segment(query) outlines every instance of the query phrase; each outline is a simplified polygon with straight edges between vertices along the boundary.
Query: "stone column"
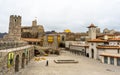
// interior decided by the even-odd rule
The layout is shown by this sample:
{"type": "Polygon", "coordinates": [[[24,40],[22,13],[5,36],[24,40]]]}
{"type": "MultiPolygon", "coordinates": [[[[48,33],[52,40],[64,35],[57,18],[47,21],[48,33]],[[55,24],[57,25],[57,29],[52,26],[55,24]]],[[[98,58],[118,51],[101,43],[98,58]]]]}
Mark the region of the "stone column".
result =
{"type": "Polygon", "coordinates": [[[32,42],[32,46],[34,43],[35,42],[32,42]]]}
{"type": "Polygon", "coordinates": [[[108,64],[110,64],[110,57],[108,57],[108,64]]]}
{"type": "Polygon", "coordinates": [[[117,58],[114,58],[114,65],[117,66],[117,58]]]}
{"type": "Polygon", "coordinates": [[[104,63],[104,56],[101,56],[101,62],[104,63]]]}
{"type": "Polygon", "coordinates": [[[89,58],[93,58],[92,57],[91,53],[92,55],[91,50],[92,49],[89,49],[89,58]]]}
{"type": "Polygon", "coordinates": [[[36,45],[38,45],[38,42],[36,42],[36,45]]]}

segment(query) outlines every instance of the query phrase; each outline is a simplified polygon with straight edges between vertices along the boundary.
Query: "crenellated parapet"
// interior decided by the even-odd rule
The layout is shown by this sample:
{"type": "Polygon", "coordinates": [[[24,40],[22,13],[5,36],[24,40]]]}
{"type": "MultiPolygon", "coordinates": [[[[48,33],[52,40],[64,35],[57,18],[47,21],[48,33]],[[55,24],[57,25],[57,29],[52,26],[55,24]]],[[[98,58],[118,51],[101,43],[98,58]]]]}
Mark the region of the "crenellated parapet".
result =
{"type": "Polygon", "coordinates": [[[8,35],[5,36],[5,39],[8,40],[20,40],[21,36],[21,20],[22,20],[21,16],[17,15],[10,15],[9,24],[9,28],[8,35]]]}

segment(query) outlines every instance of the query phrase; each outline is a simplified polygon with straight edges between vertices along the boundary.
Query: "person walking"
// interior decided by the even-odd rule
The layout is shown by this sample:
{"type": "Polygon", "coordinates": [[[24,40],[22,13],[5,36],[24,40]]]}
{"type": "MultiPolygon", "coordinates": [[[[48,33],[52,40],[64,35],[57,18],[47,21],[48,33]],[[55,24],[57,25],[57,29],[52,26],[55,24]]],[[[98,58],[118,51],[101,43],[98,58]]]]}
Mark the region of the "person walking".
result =
{"type": "Polygon", "coordinates": [[[46,62],[46,66],[48,66],[48,59],[46,62]]]}

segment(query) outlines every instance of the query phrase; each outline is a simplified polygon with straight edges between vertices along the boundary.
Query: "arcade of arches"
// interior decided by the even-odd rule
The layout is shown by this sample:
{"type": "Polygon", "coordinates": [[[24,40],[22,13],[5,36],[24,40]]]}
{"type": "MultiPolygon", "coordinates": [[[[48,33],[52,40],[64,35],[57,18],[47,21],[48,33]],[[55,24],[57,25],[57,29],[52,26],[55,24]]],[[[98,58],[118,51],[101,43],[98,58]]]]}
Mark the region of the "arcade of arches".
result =
{"type": "Polygon", "coordinates": [[[0,63],[0,67],[1,65],[0,70],[0,75],[13,75],[15,73],[20,71],[20,70],[25,68],[29,62],[34,56],[34,46],[30,45],[28,45],[23,47],[17,48],[6,50],[9,52],[3,52],[2,55],[4,55],[4,58],[2,58],[2,63],[0,63]],[[3,63],[4,62],[6,63],[3,63]]]}
{"type": "Polygon", "coordinates": [[[15,73],[19,72],[20,70],[25,68],[29,62],[35,55],[36,53],[36,55],[39,54],[39,50],[45,50],[50,48],[41,48],[41,47],[36,49],[34,45],[28,45],[26,46],[20,47],[7,50],[7,51],[6,53],[4,49],[4,52],[1,54],[4,55],[4,58],[2,58],[3,60],[1,61],[6,63],[0,63],[0,67],[1,65],[0,70],[0,75],[13,75],[15,73]]]}
{"type": "Polygon", "coordinates": [[[18,72],[19,70],[19,55],[17,55],[15,59],[15,72],[18,72]]]}
{"type": "Polygon", "coordinates": [[[25,67],[33,56],[34,56],[34,50],[30,50],[24,49],[26,50],[22,50],[24,51],[19,54],[17,53],[16,57],[15,58],[15,66],[14,64],[15,68],[15,72],[17,72],[21,69],[25,68],[25,67]]]}

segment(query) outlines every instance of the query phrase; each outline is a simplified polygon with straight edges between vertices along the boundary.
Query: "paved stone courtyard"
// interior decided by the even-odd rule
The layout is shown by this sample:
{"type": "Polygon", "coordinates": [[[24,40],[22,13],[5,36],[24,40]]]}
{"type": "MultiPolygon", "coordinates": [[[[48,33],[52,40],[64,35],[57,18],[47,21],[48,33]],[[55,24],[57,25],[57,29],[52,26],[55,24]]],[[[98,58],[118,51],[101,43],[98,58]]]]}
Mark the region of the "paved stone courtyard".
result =
{"type": "Polygon", "coordinates": [[[66,51],[62,51],[61,55],[59,56],[51,55],[47,57],[45,57],[49,62],[49,66],[45,66],[46,62],[46,60],[36,61],[35,62],[33,58],[31,61],[25,69],[19,70],[21,71],[15,74],[16,75],[120,75],[120,67],[111,65],[103,64],[96,60],[88,58],[83,56],[79,56],[66,51]],[[75,63],[63,64],[58,64],[54,63],[53,59],[54,60],[58,60],[56,59],[73,59],[79,61],[79,63],[75,63]]]}

